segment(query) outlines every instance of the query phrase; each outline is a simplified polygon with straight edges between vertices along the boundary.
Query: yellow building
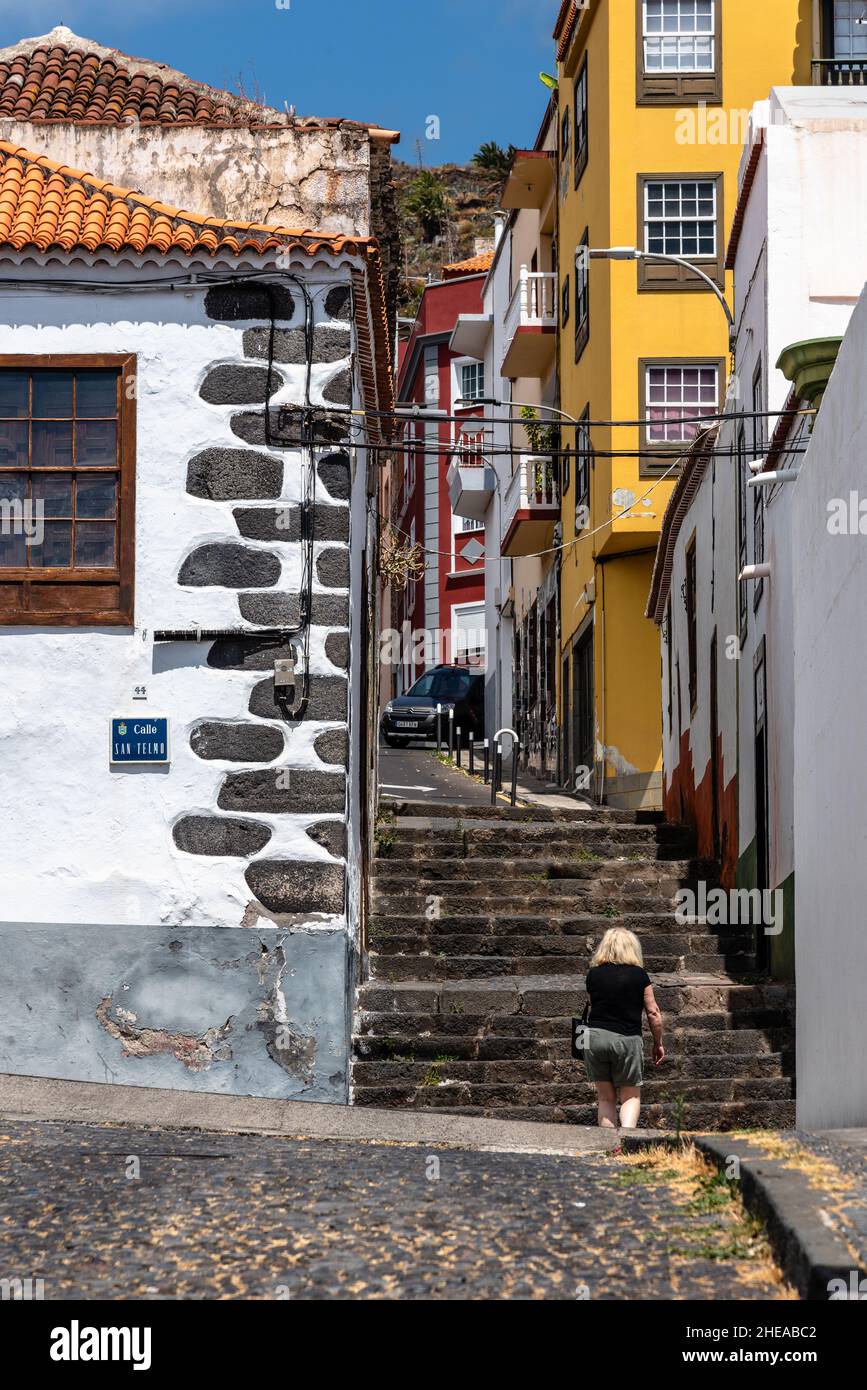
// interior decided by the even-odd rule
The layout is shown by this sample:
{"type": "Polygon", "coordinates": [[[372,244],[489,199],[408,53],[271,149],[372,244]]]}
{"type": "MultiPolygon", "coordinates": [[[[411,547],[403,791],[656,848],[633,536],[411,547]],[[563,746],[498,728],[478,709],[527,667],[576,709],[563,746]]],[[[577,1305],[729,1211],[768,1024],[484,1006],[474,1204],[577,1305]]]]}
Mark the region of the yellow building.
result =
{"type": "Polygon", "coordinates": [[[673,485],[671,471],[685,443],[701,425],[683,423],[721,410],[728,378],[728,332],[723,307],[708,286],[688,268],[666,260],[588,259],[588,250],[618,247],[681,255],[697,265],[725,290],[725,253],[735,201],[748,110],[775,85],[809,83],[821,6],[813,0],[565,0],[557,21],[560,140],[559,241],[560,308],[559,331],[560,407],[578,420],[652,422],[627,428],[593,425],[575,430],[577,450],[563,476],[559,717],[563,779],[588,786],[612,805],[640,807],[661,805],[661,707],[659,633],[644,616],[659,528],[673,485]]]}

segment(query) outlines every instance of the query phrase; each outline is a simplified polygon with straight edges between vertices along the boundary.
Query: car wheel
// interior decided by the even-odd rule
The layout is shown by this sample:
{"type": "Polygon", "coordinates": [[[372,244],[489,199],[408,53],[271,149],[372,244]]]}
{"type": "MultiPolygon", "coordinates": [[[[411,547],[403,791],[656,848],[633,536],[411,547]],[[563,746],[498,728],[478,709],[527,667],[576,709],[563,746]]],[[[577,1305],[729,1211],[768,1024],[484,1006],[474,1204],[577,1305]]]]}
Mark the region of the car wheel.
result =
{"type": "Polygon", "coordinates": [[[408,738],[383,733],[383,738],[386,744],[391,748],[403,748],[407,747],[410,741],[408,738]]]}

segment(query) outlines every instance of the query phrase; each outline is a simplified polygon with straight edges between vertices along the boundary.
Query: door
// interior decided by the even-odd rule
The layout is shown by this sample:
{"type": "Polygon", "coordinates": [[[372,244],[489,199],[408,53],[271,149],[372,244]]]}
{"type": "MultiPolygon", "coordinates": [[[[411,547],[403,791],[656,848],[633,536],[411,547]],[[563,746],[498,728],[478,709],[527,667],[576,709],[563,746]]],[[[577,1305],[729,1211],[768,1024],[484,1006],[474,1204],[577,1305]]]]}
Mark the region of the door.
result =
{"type": "Polygon", "coordinates": [[[595,721],[593,679],[593,630],[592,625],[573,647],[573,676],[572,685],[573,707],[572,752],[573,760],[573,784],[577,790],[592,792],[595,757],[595,721]],[[583,767],[589,774],[576,783],[576,773],[583,767]]]}
{"type": "Polygon", "coordinates": [[[715,629],[710,650],[710,749],[711,757],[712,833],[713,857],[718,861],[721,857],[720,812],[720,763],[718,747],[719,741],[718,701],[717,634],[715,629]]]}

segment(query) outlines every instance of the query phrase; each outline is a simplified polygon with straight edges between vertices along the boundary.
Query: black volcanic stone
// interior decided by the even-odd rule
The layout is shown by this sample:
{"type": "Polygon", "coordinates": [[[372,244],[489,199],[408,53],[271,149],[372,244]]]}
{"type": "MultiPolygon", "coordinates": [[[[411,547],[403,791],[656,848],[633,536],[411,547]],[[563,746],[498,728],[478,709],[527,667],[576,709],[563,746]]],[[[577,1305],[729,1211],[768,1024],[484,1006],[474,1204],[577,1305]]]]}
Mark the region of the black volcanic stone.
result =
{"type": "Polygon", "coordinates": [[[348,284],[336,287],[329,292],[325,301],[325,311],[331,318],[351,322],[351,290],[348,284]]]}
{"type": "Polygon", "coordinates": [[[352,378],[349,369],[339,373],[327,386],[323,392],[323,398],[326,402],[349,407],[352,403],[352,378]]]}
{"type": "Polygon", "coordinates": [[[319,554],[316,561],[316,573],[318,581],[325,587],[334,588],[348,588],[350,579],[349,551],[347,547],[326,549],[319,554]]]}
{"type": "MultiPolygon", "coordinates": [[[[313,362],[319,364],[331,363],[348,358],[351,352],[351,338],[348,330],[322,326],[314,329],[313,362]]],[[[275,330],[273,346],[273,362],[288,365],[301,365],[306,363],[306,345],[304,329],[300,327],[290,330],[275,330]]],[[[268,360],[270,344],[270,332],[268,328],[255,328],[245,331],[243,338],[243,350],[246,357],[268,360]]]]}
{"type": "Polygon", "coordinates": [[[214,287],[208,290],[205,301],[205,312],[210,318],[222,322],[235,322],[249,320],[270,320],[273,313],[275,320],[287,322],[294,317],[294,299],[289,290],[282,286],[274,286],[267,290],[264,286],[248,284],[244,285],[214,287]]]}
{"type": "Polygon", "coordinates": [[[276,585],[281,575],[281,564],[279,558],[267,552],[251,549],[240,544],[218,542],[199,547],[184,561],[178,579],[179,585],[195,587],[215,586],[235,589],[260,587],[265,588],[276,585]]]}
{"type": "MultiPolygon", "coordinates": [[[[294,505],[283,508],[235,508],[233,514],[240,534],[249,539],[296,542],[301,539],[301,506],[294,505]]],[[[348,543],[349,537],[349,509],[321,504],[315,504],[313,511],[314,539],[348,543]]]]}
{"type": "Polygon", "coordinates": [[[346,729],[335,729],[325,731],[314,740],[314,751],[323,762],[345,768],[348,763],[348,738],[346,729]]]}
{"type": "Polygon", "coordinates": [[[280,914],[331,913],[343,913],[345,903],[345,870],[342,865],[313,862],[258,860],[247,868],[245,875],[247,883],[257,900],[269,911],[280,914]]]}
{"type": "Polygon", "coordinates": [[[207,665],[213,669],[249,671],[273,671],[275,661],[297,658],[297,651],[291,644],[278,642],[271,638],[263,638],[252,635],[250,637],[219,639],[211,645],[207,658],[207,665]]]}
{"type": "Polygon", "coordinates": [[[316,823],[307,827],[305,832],[314,842],[328,850],[332,854],[340,859],[346,857],[347,836],[346,825],[344,821],[329,820],[316,823]]]}
{"type": "Polygon", "coordinates": [[[218,797],[219,809],[231,811],[282,813],[333,812],[341,813],[345,812],[346,781],[344,772],[327,772],[282,767],[276,768],[227,773],[218,797]]]}
{"type": "MultiPolygon", "coordinates": [[[[265,420],[265,411],[240,413],[231,417],[230,424],[233,433],[251,445],[263,445],[280,448],[299,448],[307,439],[302,429],[304,412],[298,406],[285,406],[270,411],[271,440],[266,439],[265,420]]],[[[318,445],[328,445],[342,443],[348,435],[348,420],[320,407],[313,407],[310,428],[313,442],[318,445]]]]}
{"type": "Polygon", "coordinates": [[[342,669],[347,669],[349,665],[350,650],[349,633],[332,633],[326,638],[325,649],[328,659],[336,666],[342,669]]]}
{"type": "Polygon", "coordinates": [[[213,816],[191,816],[183,818],[174,825],[172,833],[175,845],[184,852],[201,856],[247,858],[263,849],[272,837],[272,830],[266,825],[245,819],[235,819],[213,816]]]}
{"type": "MultiPolygon", "coordinates": [[[[240,615],[244,620],[262,627],[296,627],[300,621],[300,599],[298,595],[272,594],[239,594],[240,615]]],[[[349,623],[349,596],[316,593],[312,598],[312,626],[347,627],[349,623]]]]}
{"type": "Polygon", "coordinates": [[[253,405],[262,404],[282,388],[284,383],[281,374],[275,370],[271,372],[270,392],[267,368],[238,365],[220,365],[210,371],[202,384],[199,394],[206,402],[217,405],[253,405]]]}
{"type": "MultiPolygon", "coordinates": [[[[347,714],[348,682],[343,676],[312,676],[310,682],[310,702],[303,718],[318,721],[345,721],[347,714]]],[[[256,717],[274,720],[283,720],[285,716],[284,710],[275,698],[273,677],[257,683],[252,692],[249,705],[249,712],[256,717]]],[[[290,723],[301,722],[292,719],[290,723]]],[[[298,694],[302,687],[299,683],[298,694]]]]}
{"type": "Polygon", "coordinates": [[[200,758],[206,760],[221,760],[246,763],[271,762],[280,756],[285,746],[284,737],[280,730],[260,724],[241,724],[206,721],[196,726],[191,733],[189,742],[193,752],[200,758]]]}
{"type": "Polygon", "coordinates": [[[338,452],[321,459],[318,465],[318,476],[332,498],[343,501],[349,500],[351,492],[350,460],[346,453],[338,452]]]}
{"type": "Polygon", "coordinates": [[[203,451],[189,461],[187,475],[187,493],[197,497],[216,501],[271,498],[280,496],[283,483],[283,461],[277,457],[248,450],[215,447],[203,451]]]}

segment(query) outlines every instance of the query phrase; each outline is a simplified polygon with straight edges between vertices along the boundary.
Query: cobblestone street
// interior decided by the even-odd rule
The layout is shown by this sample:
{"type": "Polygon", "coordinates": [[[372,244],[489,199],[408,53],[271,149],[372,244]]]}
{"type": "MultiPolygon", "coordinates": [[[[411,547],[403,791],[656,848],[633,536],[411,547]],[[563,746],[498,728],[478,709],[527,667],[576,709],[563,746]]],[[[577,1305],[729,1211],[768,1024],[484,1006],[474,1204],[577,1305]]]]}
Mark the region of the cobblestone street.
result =
{"type": "Polygon", "coordinates": [[[0,1229],[0,1272],[5,1278],[44,1279],[46,1299],[402,1298],[407,1299],[772,1299],[786,1296],[764,1248],[727,1193],[706,1177],[696,1184],[677,1158],[592,1154],[577,1158],[371,1143],[186,1133],[88,1125],[5,1122],[0,1127],[0,1178],[4,1195],[0,1229]]]}

